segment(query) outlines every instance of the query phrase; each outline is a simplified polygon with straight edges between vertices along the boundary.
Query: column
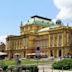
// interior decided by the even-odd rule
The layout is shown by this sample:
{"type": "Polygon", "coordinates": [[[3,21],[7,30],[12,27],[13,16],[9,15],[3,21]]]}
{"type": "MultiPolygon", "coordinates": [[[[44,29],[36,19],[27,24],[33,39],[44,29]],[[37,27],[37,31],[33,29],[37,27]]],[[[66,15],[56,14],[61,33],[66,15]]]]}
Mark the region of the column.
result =
{"type": "Polygon", "coordinates": [[[57,55],[57,49],[54,49],[54,56],[56,59],[57,55]]]}
{"type": "Polygon", "coordinates": [[[48,57],[52,57],[51,56],[50,50],[51,51],[49,48],[48,52],[49,50],[48,55],[48,57]]]}
{"type": "Polygon", "coordinates": [[[50,34],[49,37],[48,44],[49,42],[48,47],[50,47],[50,34]]]}
{"type": "Polygon", "coordinates": [[[65,50],[61,49],[62,53],[61,51],[62,55],[61,57],[64,57],[64,51],[65,50]]]}
{"type": "Polygon", "coordinates": [[[59,57],[59,49],[57,49],[57,57],[59,57]]]}

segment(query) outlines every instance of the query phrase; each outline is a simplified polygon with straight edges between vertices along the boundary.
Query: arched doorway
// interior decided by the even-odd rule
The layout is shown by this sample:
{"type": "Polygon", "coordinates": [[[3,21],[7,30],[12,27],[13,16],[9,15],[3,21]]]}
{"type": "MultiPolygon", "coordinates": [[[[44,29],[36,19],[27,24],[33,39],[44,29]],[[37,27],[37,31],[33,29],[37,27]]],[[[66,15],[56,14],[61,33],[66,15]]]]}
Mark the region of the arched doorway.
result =
{"type": "Polygon", "coordinates": [[[24,59],[26,55],[26,54],[25,50],[23,53],[24,55],[24,59]]]}
{"type": "Polygon", "coordinates": [[[50,56],[53,56],[53,52],[54,51],[50,50],[50,56]]]}
{"type": "Polygon", "coordinates": [[[60,58],[62,54],[61,53],[61,48],[59,51],[59,56],[60,58]]]}

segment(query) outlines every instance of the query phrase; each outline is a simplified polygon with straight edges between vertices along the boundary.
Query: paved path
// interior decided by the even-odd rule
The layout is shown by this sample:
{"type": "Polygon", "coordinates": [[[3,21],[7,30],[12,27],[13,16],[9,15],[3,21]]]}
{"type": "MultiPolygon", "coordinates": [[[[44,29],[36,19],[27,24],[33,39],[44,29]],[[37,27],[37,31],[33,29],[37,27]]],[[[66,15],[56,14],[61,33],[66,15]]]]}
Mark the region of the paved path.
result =
{"type": "Polygon", "coordinates": [[[45,65],[38,65],[39,69],[39,72],[72,72],[72,71],[66,70],[62,70],[64,71],[60,70],[56,70],[52,69],[54,70],[51,69],[51,65],[43,64],[45,65]]]}

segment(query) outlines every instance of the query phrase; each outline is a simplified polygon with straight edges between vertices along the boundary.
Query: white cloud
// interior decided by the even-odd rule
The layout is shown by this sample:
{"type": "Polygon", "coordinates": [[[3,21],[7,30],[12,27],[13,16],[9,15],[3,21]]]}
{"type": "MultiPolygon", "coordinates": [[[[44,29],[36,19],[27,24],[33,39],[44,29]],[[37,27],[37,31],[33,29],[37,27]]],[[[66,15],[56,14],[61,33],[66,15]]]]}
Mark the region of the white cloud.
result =
{"type": "Polygon", "coordinates": [[[63,19],[67,19],[72,18],[72,0],[54,0],[54,3],[59,10],[60,10],[56,18],[63,19]]]}
{"type": "Polygon", "coordinates": [[[6,39],[7,35],[3,36],[0,36],[0,42],[4,42],[6,45],[6,39]]]}

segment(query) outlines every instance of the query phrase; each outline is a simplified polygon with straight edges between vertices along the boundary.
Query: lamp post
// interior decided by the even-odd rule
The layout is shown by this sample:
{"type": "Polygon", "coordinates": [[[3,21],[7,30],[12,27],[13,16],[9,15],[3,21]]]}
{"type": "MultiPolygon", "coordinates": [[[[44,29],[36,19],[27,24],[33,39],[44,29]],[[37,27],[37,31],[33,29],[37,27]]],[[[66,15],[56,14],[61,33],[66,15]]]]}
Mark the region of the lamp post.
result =
{"type": "Polygon", "coordinates": [[[43,72],[44,72],[44,62],[43,64],[43,72]]]}
{"type": "Polygon", "coordinates": [[[35,53],[36,51],[36,53],[37,65],[38,67],[38,59],[40,59],[40,47],[37,47],[35,53]]]}
{"type": "Polygon", "coordinates": [[[15,55],[16,65],[16,66],[20,65],[21,61],[20,60],[20,54],[18,53],[13,54],[15,55]]]}
{"type": "MultiPolygon", "coordinates": [[[[27,49],[28,47],[26,45],[25,50],[25,56],[27,53],[27,49]]],[[[26,55],[26,57],[27,57],[27,56],[26,55]]]]}
{"type": "MultiPolygon", "coordinates": [[[[43,72],[45,71],[44,66],[44,60],[42,60],[43,62],[43,72]]],[[[45,55],[44,53],[43,55],[45,55]]],[[[45,54],[45,51],[44,52],[45,54]]]]}

